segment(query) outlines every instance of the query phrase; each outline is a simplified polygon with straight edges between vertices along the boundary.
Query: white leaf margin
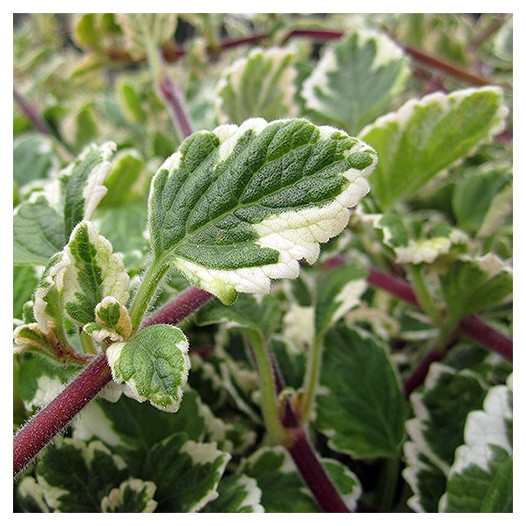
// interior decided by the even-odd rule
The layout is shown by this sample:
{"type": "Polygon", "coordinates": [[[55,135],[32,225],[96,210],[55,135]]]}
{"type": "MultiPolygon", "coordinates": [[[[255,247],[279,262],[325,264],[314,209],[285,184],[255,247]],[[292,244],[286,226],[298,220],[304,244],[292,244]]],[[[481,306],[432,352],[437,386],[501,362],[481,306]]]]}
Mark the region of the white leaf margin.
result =
{"type": "MultiPolygon", "coordinates": [[[[449,478],[464,471],[471,466],[477,466],[490,474],[489,464],[493,455],[490,446],[499,446],[511,455],[514,450],[509,440],[505,422],[512,419],[513,413],[509,403],[508,397],[513,388],[513,377],[511,373],[505,385],[498,385],[490,389],[484,401],[483,410],[473,411],[467,416],[464,432],[465,444],[458,447],[455,453],[455,460],[449,472],[449,478]]],[[[439,511],[444,512],[448,507],[447,491],[439,501],[439,511]]]]}

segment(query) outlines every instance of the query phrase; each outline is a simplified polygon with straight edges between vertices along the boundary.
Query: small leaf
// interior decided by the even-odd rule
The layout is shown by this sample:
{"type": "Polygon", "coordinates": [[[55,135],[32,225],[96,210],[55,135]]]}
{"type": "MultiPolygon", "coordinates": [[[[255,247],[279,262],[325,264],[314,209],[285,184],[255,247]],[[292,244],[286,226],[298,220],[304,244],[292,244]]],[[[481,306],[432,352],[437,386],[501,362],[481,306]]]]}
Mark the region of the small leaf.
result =
{"type": "Polygon", "coordinates": [[[157,502],[153,499],[156,489],[156,485],[150,481],[146,481],[134,478],[130,478],[120,484],[119,488],[114,488],[110,491],[109,495],[103,498],[101,504],[101,511],[104,513],[153,513],[157,506],[157,502]]]}
{"type": "Polygon", "coordinates": [[[456,513],[467,512],[500,513],[513,511],[513,467],[512,394],[511,375],[506,386],[502,385],[491,388],[485,398],[483,410],[471,412],[467,418],[464,433],[464,444],[457,448],[454,462],[449,473],[446,492],[439,504],[439,511],[456,513]]]}
{"type": "Polygon", "coordinates": [[[129,278],[126,272],[121,258],[118,254],[114,254],[111,244],[102,236],[98,232],[95,226],[87,221],[80,222],[72,233],[70,240],[64,251],[68,264],[63,275],[63,300],[65,311],[72,320],[82,325],[95,321],[95,309],[104,298],[111,296],[122,305],[126,304],[128,297],[129,278]]]}
{"type": "Polygon", "coordinates": [[[34,478],[30,476],[26,476],[21,480],[16,489],[16,494],[17,502],[24,512],[33,513],[48,513],[51,511],[44,498],[45,493],[43,488],[38,484],[34,478]]]}
{"type": "Polygon", "coordinates": [[[117,13],[116,17],[124,33],[126,49],[136,60],[144,57],[149,46],[158,47],[168,42],[174,35],[177,25],[177,15],[173,13],[117,13]]]}
{"type": "Polygon", "coordinates": [[[21,187],[33,180],[46,179],[51,178],[54,172],[58,171],[58,160],[55,153],[52,139],[45,135],[33,133],[29,133],[16,137],[13,143],[13,179],[16,184],[21,187]]]}
{"type": "Polygon", "coordinates": [[[112,168],[105,180],[105,185],[109,191],[103,198],[100,205],[102,207],[111,207],[120,206],[129,199],[133,186],[140,176],[145,166],[145,164],[139,153],[134,150],[123,150],[114,159],[112,168]]]}
{"type": "Polygon", "coordinates": [[[445,490],[448,472],[453,461],[456,448],[462,443],[462,435],[466,418],[469,412],[482,406],[485,391],[482,380],[469,370],[459,371],[442,364],[432,364],[423,387],[412,395],[410,400],[414,411],[414,417],[406,423],[409,439],[404,446],[404,451],[407,461],[407,466],[403,472],[403,476],[415,494],[408,500],[408,505],[417,512],[437,512],[439,500],[445,490]],[[450,400],[456,400],[453,405],[450,400]]]}
{"type": "Polygon", "coordinates": [[[200,510],[209,502],[218,497],[217,488],[227,463],[230,459],[230,455],[218,449],[215,443],[201,443],[190,440],[182,433],[178,433],[155,445],[149,452],[144,470],[147,478],[157,485],[156,499],[158,503],[157,512],[174,513],[195,512],[200,510]]]}
{"type": "Polygon", "coordinates": [[[138,333],[130,340],[124,343],[116,343],[110,346],[107,351],[108,361],[111,368],[114,381],[127,384],[125,393],[141,402],[148,400],[153,406],[168,412],[176,412],[179,408],[190,367],[190,362],[188,356],[188,342],[181,330],[173,326],[160,324],[148,327],[138,333]]]}
{"type": "Polygon", "coordinates": [[[373,193],[382,209],[387,209],[396,202],[411,196],[432,179],[435,175],[449,167],[456,161],[468,155],[482,143],[487,141],[501,130],[507,111],[503,104],[501,89],[493,87],[461,90],[447,94],[434,93],[419,100],[411,100],[406,103],[396,112],[382,117],[361,132],[360,137],[374,147],[382,161],[371,178],[373,193]]]}
{"type": "Polygon", "coordinates": [[[64,218],[65,238],[68,239],[75,226],[81,221],[90,219],[95,209],[108,190],[102,185],[112,166],[110,160],[116,145],[112,142],[106,142],[100,146],[92,145],[86,147],[76,161],[64,169],[59,176],[59,187],[60,197],[59,202],[64,218]]]}
{"type": "Polygon", "coordinates": [[[396,210],[391,210],[382,214],[368,214],[362,215],[361,219],[369,223],[375,228],[381,231],[384,244],[395,252],[396,263],[407,264],[433,263],[441,256],[451,253],[455,248],[457,252],[465,248],[468,242],[468,236],[460,230],[448,226],[444,218],[438,214],[404,214],[396,210]]]}
{"type": "Polygon", "coordinates": [[[376,164],[376,156],[368,146],[330,127],[318,128],[302,119],[267,122],[262,119],[250,119],[240,126],[227,125],[217,128],[212,132],[199,132],[186,139],[178,152],[165,161],[153,179],[149,202],[149,218],[150,236],[156,265],[172,264],[197,286],[214,294],[226,305],[233,303],[238,292],[261,294],[269,293],[270,279],[295,278],[299,272],[298,260],[303,259],[312,264],[319,256],[319,243],[327,241],[341,232],[348,223],[349,211],[368,190],[367,177],[376,164]]]}
{"type": "Polygon", "coordinates": [[[265,511],[260,503],[261,499],[261,491],[257,484],[256,480],[243,474],[234,474],[223,477],[220,482],[217,490],[219,497],[206,505],[202,512],[213,513],[261,513],[265,511]]]}
{"type": "Polygon", "coordinates": [[[499,258],[491,253],[479,258],[468,258],[458,259],[449,266],[440,280],[442,290],[450,316],[458,319],[469,314],[481,311],[500,304],[508,298],[513,292],[513,279],[511,271],[499,258]]]}
{"type": "Polygon", "coordinates": [[[356,458],[393,457],[399,455],[399,448],[403,438],[406,408],[399,379],[384,347],[374,339],[344,326],[339,326],[328,331],[325,340],[324,362],[320,380],[320,387],[316,401],[316,414],[315,425],[317,429],[329,437],[329,446],[336,451],[350,454],[356,458]]]}
{"type": "Polygon", "coordinates": [[[383,113],[394,98],[402,92],[410,73],[408,60],[401,49],[387,37],[379,33],[363,30],[357,30],[338,41],[334,46],[329,47],[312,72],[303,84],[301,95],[305,102],[306,109],[312,113],[317,122],[334,124],[356,134],[367,124],[383,113]]]}
{"type": "Polygon", "coordinates": [[[45,265],[51,256],[61,250],[66,242],[64,235],[64,227],[62,218],[50,204],[47,196],[41,193],[36,193],[27,201],[22,203],[15,209],[13,217],[13,263],[20,265],[45,265]]]}
{"type": "Polygon", "coordinates": [[[358,263],[352,264],[345,264],[320,277],[316,292],[315,322],[317,334],[322,334],[337,322],[345,314],[352,308],[359,304],[360,298],[365,291],[367,287],[366,279],[367,273],[366,269],[358,263]]]}
{"type": "Polygon", "coordinates": [[[279,48],[254,49],[246,57],[242,57],[235,61],[224,73],[219,82],[217,90],[217,104],[220,122],[240,124],[251,117],[261,117],[267,120],[272,120],[294,115],[295,111],[293,98],[295,87],[294,82],[295,70],[292,64],[293,55],[292,51],[279,48]]]}
{"type": "Polygon", "coordinates": [[[127,340],[130,335],[132,330],[132,324],[126,307],[119,302],[116,298],[109,296],[103,299],[95,308],[95,322],[88,323],[84,327],[84,331],[97,341],[102,342],[105,338],[109,337],[112,342],[127,340]]]}

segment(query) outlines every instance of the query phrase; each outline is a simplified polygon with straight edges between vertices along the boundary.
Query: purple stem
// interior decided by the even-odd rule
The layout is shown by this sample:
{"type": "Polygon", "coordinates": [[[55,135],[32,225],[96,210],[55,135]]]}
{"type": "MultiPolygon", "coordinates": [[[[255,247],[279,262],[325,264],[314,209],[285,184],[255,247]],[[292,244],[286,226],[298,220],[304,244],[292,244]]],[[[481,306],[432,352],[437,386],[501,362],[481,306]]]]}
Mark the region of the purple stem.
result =
{"type": "Polygon", "coordinates": [[[52,135],[51,131],[48,126],[45,122],[40,116],[38,112],[22,95],[14,86],[13,89],[13,96],[16,103],[24,115],[30,120],[37,131],[45,135],[52,135]]]}
{"type": "Polygon", "coordinates": [[[190,118],[186,109],[182,93],[172,82],[168,77],[163,76],[159,84],[160,91],[169,109],[175,126],[182,141],[193,133],[193,127],[191,123],[190,118]]]}
{"type": "MultiPolygon", "coordinates": [[[[315,498],[322,511],[326,513],[350,513],[340,494],[326,472],[317,455],[314,447],[306,435],[289,401],[285,400],[282,410],[281,420],[283,425],[290,432],[291,442],[286,446],[299,472],[315,498]]],[[[284,386],[277,362],[273,354],[269,351],[274,373],[274,383],[277,395],[281,392],[284,386]]]]}
{"type": "Polygon", "coordinates": [[[93,360],[73,382],[66,387],[55,399],[30,420],[25,425],[14,437],[13,452],[13,470],[15,476],[67,425],[69,421],[95,397],[104,386],[108,384],[112,377],[105,354],[93,360]]]}
{"type": "Polygon", "coordinates": [[[427,354],[424,357],[404,383],[404,392],[407,397],[416,389],[421,386],[424,382],[430,367],[432,363],[439,361],[443,358],[444,354],[433,349],[427,354]]]}

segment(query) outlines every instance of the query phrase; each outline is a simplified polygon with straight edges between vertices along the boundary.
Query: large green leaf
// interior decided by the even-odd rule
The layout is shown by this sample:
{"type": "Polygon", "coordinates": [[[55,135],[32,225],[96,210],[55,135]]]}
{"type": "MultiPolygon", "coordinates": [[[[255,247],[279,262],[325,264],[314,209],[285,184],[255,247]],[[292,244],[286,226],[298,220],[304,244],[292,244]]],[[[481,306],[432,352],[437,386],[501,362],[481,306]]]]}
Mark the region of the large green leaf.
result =
{"type": "Polygon", "coordinates": [[[167,412],[176,412],[179,408],[190,367],[188,355],[188,341],[181,330],[171,325],[158,324],[148,327],[139,332],[129,341],[122,343],[115,343],[108,348],[107,355],[113,378],[118,383],[125,383],[125,393],[141,402],[147,400],[156,407],[167,412]]]}
{"type": "Polygon", "coordinates": [[[506,386],[502,385],[491,388],[484,401],[483,410],[471,412],[467,418],[464,433],[464,444],[457,448],[454,462],[449,473],[446,492],[439,504],[440,511],[457,513],[466,512],[500,513],[513,511],[513,438],[512,405],[512,378],[510,375],[506,386]]]}
{"type": "Polygon", "coordinates": [[[341,232],[347,224],[351,207],[368,191],[367,177],[377,163],[375,153],[367,145],[333,128],[317,127],[302,119],[267,122],[262,119],[249,119],[239,127],[232,125],[220,126],[212,132],[199,132],[186,139],[178,151],[163,164],[153,179],[149,202],[149,225],[155,265],[172,264],[196,285],[216,295],[227,305],[235,300],[237,292],[268,293],[271,278],[296,278],[299,272],[298,260],[303,259],[312,264],[319,256],[319,243],[327,241],[341,232]]]}
{"type": "Polygon", "coordinates": [[[18,319],[22,319],[23,315],[23,308],[25,303],[30,300],[34,290],[36,288],[38,281],[37,274],[34,268],[30,266],[13,266],[13,318],[18,319]]]}
{"type": "Polygon", "coordinates": [[[399,379],[384,347],[373,338],[344,326],[338,326],[327,332],[324,343],[325,348],[320,380],[320,387],[316,400],[316,410],[315,427],[329,437],[329,446],[336,451],[350,454],[357,458],[394,457],[398,455],[404,432],[406,406],[399,379]]]}
{"type": "Polygon", "coordinates": [[[377,150],[381,162],[371,179],[373,193],[382,209],[386,209],[401,199],[408,198],[431,180],[434,176],[471,152],[483,142],[487,141],[502,129],[503,121],[507,111],[503,104],[501,89],[494,87],[475,88],[452,92],[446,95],[438,92],[424,97],[419,100],[410,100],[396,112],[382,117],[361,132],[359,136],[377,150]]]}
{"type": "Polygon", "coordinates": [[[409,438],[404,447],[407,465],[403,473],[414,494],[408,501],[409,507],[419,512],[436,512],[439,500],[445,490],[447,477],[457,447],[462,444],[464,424],[469,412],[482,406],[485,390],[480,378],[469,370],[459,371],[442,364],[433,364],[430,369],[424,387],[410,397],[414,412],[414,417],[406,423],[409,438]]]}
{"type": "Polygon", "coordinates": [[[329,48],[304,83],[301,93],[307,109],[312,112],[315,120],[339,126],[354,134],[359,133],[361,129],[383,113],[392,101],[404,88],[410,72],[408,59],[400,48],[385,35],[364,30],[357,30],[338,41],[334,46],[329,48]]]}
{"type": "Polygon", "coordinates": [[[295,70],[292,63],[293,55],[292,51],[278,48],[256,49],[251,51],[248,56],[240,58],[225,71],[218,86],[218,93],[217,104],[221,122],[226,122],[239,124],[252,117],[260,117],[269,120],[293,116],[295,112],[293,100],[295,85],[294,86],[295,70]]]}

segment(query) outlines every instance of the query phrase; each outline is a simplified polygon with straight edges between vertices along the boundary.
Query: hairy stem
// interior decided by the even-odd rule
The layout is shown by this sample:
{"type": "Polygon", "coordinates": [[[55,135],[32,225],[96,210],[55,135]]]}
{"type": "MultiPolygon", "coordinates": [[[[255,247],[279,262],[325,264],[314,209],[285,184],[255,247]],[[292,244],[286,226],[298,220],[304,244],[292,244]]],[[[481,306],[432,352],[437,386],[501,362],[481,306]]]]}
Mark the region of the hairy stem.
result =
{"type": "Polygon", "coordinates": [[[14,437],[13,452],[13,470],[15,476],[50,442],[89,401],[93,399],[104,386],[108,384],[111,379],[111,373],[105,356],[101,356],[92,361],[76,379],[70,384],[47,406],[43,409],[20,430],[14,437]]]}
{"type": "Polygon", "coordinates": [[[29,119],[37,131],[45,135],[53,135],[50,129],[46,123],[41,117],[37,110],[29,103],[15,87],[13,87],[13,94],[14,100],[17,105],[25,117],[29,119]]]}

